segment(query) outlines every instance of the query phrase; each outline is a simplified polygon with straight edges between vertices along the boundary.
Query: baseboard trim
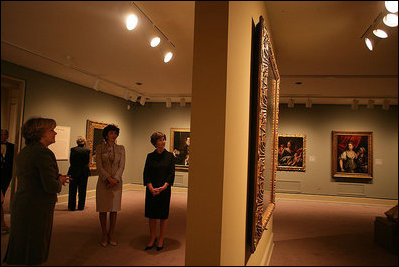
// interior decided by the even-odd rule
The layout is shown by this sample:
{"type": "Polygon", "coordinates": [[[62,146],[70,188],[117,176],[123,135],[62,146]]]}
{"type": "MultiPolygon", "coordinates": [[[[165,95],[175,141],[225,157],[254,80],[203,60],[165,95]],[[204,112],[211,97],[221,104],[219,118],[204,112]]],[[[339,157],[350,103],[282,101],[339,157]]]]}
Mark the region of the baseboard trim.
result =
{"type": "Polygon", "coordinates": [[[397,205],[398,201],[399,200],[389,199],[365,198],[363,197],[341,196],[321,195],[300,194],[280,193],[276,193],[276,199],[287,200],[315,201],[316,202],[331,202],[340,203],[355,204],[370,205],[389,206],[391,207],[397,205]]]}
{"type": "Polygon", "coordinates": [[[271,233],[271,237],[267,245],[267,253],[265,253],[261,261],[261,265],[259,266],[269,266],[272,254],[274,248],[273,235],[275,234],[271,233]]]}

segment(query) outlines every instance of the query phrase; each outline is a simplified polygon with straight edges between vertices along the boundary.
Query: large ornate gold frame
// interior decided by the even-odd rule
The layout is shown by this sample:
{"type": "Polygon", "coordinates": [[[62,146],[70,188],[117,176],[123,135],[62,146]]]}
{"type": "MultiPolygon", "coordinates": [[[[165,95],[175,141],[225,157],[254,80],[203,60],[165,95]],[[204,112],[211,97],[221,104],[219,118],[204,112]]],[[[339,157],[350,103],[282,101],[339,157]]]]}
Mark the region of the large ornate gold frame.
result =
{"type": "Polygon", "coordinates": [[[253,48],[251,76],[252,81],[251,88],[251,116],[249,157],[248,196],[248,221],[247,236],[250,243],[250,251],[254,253],[270,219],[275,207],[276,174],[278,133],[277,134],[278,122],[279,88],[280,78],[275,58],[269,33],[267,31],[263,17],[260,17],[260,21],[256,26],[253,41],[253,48]],[[272,119],[272,123],[267,128],[268,118],[272,119]],[[265,162],[266,155],[271,158],[270,162],[265,162]],[[268,136],[271,141],[270,145],[266,145],[268,136]],[[275,76],[271,78],[272,83],[268,83],[271,75],[275,76]],[[265,193],[265,182],[268,187],[265,193]]]}

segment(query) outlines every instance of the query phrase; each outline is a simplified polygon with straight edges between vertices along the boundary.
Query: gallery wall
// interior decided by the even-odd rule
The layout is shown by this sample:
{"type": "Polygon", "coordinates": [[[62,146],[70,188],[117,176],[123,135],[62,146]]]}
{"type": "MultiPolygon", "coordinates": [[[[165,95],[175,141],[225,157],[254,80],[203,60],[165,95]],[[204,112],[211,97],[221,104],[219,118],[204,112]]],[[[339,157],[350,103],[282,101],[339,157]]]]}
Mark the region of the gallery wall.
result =
{"type": "Polygon", "coordinates": [[[314,105],[310,108],[306,108],[305,105],[297,105],[293,108],[288,108],[286,104],[281,104],[279,115],[279,134],[301,134],[306,135],[306,172],[282,171],[277,171],[277,192],[313,194],[394,199],[398,199],[398,106],[391,106],[389,110],[383,110],[380,105],[372,109],[368,109],[364,106],[359,106],[359,110],[352,110],[350,105],[314,105]],[[332,137],[331,131],[373,131],[373,177],[372,181],[365,179],[352,179],[348,181],[337,180],[331,177],[332,137]]]}
{"type": "MultiPolygon", "coordinates": [[[[123,177],[124,183],[131,183],[142,184],[142,174],[147,153],[151,152],[155,149],[150,142],[150,135],[155,131],[163,131],[167,137],[166,148],[169,149],[170,143],[170,128],[190,128],[190,106],[188,102],[184,108],[177,103],[173,103],[172,108],[166,108],[165,103],[147,103],[143,106],[136,104],[127,111],[127,101],[110,95],[23,67],[2,60],[0,73],[26,81],[25,103],[23,121],[35,116],[41,116],[55,119],[58,126],[71,126],[70,146],[76,146],[76,137],[80,135],[86,136],[86,123],[88,119],[101,122],[117,124],[120,129],[118,144],[124,145],[126,150],[126,164],[123,177]]],[[[69,160],[57,161],[61,173],[66,173],[69,166],[69,160]]],[[[88,190],[95,189],[98,176],[90,176],[88,183],[88,190]]],[[[68,194],[68,185],[62,188],[61,194],[68,194]]]]}

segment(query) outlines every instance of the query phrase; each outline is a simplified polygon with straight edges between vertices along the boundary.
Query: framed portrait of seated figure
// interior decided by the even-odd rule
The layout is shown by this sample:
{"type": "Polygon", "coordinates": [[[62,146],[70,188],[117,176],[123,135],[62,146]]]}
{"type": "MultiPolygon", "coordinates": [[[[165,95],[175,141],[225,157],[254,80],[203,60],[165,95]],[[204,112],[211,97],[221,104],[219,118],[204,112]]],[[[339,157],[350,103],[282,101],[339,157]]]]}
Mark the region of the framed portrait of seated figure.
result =
{"type": "Polygon", "coordinates": [[[306,136],[297,134],[278,134],[278,160],[277,171],[305,171],[306,163],[306,136]]]}

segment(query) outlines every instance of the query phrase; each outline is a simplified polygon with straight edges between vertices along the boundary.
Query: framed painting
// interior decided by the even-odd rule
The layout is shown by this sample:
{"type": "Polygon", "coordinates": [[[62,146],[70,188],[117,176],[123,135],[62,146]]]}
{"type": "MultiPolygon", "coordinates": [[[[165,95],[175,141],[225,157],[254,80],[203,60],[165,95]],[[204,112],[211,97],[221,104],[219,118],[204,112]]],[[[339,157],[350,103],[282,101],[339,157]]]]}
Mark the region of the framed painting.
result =
{"type": "Polygon", "coordinates": [[[306,135],[294,135],[278,134],[278,160],[277,171],[305,171],[306,159],[306,135]]]}
{"type": "Polygon", "coordinates": [[[106,126],[112,124],[110,123],[106,123],[88,120],[87,119],[86,132],[86,138],[87,146],[90,150],[90,156],[89,167],[91,171],[95,171],[96,169],[96,148],[100,143],[104,142],[103,136],[102,135],[102,131],[106,126]]]}
{"type": "Polygon", "coordinates": [[[186,128],[172,128],[171,131],[170,151],[172,152],[175,158],[175,169],[178,170],[188,171],[189,165],[189,157],[190,135],[190,129],[186,128]]]}
{"type": "Polygon", "coordinates": [[[373,178],[373,157],[372,132],[348,131],[332,131],[332,175],[335,179],[339,177],[346,178],[373,178]]]}
{"type": "Polygon", "coordinates": [[[249,147],[248,167],[247,232],[247,241],[250,253],[254,253],[258,244],[275,208],[276,173],[278,132],[277,131],[278,126],[279,88],[280,78],[268,30],[266,28],[264,19],[260,16],[259,23],[255,26],[253,22],[252,40],[251,69],[250,112],[249,147]]]}

